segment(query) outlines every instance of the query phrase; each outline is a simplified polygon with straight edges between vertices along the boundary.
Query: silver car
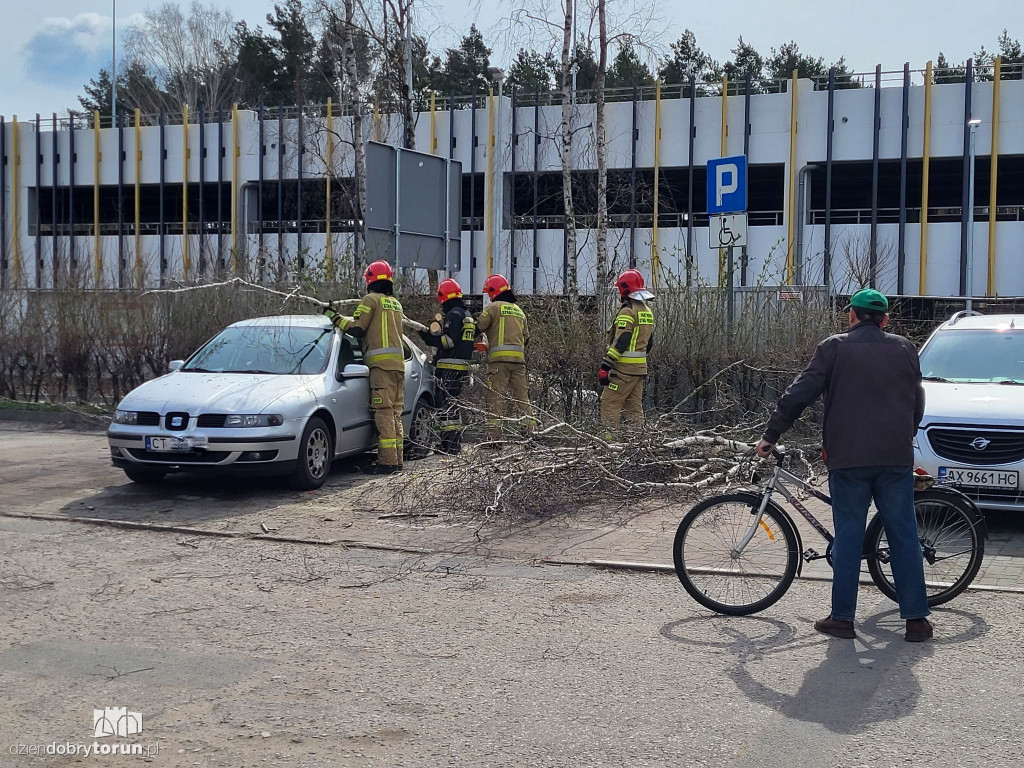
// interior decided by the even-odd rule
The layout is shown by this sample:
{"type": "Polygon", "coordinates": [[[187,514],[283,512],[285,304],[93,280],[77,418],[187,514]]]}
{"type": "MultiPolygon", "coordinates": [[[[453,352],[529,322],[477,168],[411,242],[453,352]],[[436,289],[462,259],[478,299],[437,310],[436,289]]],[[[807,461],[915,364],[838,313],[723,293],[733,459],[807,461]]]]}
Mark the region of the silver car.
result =
{"type": "MultiPolygon", "coordinates": [[[[360,344],[315,314],[255,318],[232,324],[201,347],[186,361],[171,361],[169,373],[137,387],[121,401],[107,435],[113,463],[135,482],[154,482],[175,471],[248,472],[260,475],[286,475],[294,488],[317,489],[327,480],[333,458],[373,450],[377,437],[369,404],[369,369],[363,364],[360,344]]],[[[425,354],[405,338],[405,411],[403,415],[408,452],[424,452],[429,429],[433,376],[425,354]]]]}

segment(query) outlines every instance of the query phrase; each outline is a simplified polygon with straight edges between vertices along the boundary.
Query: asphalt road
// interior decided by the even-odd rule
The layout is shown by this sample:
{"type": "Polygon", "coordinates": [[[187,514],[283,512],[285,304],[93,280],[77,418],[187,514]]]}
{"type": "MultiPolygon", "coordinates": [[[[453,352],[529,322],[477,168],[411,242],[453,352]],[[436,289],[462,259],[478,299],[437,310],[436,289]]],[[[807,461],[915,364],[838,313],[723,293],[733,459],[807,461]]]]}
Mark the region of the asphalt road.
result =
{"type": "Polygon", "coordinates": [[[144,715],[144,733],[128,738],[151,748],[151,764],[163,766],[659,766],[854,768],[858,766],[1019,766],[1022,668],[1019,639],[1024,627],[1024,597],[970,592],[934,616],[938,639],[929,645],[906,645],[893,606],[874,590],[861,590],[859,641],[828,640],[814,633],[809,623],[826,611],[828,584],[801,582],[764,616],[741,619],[708,616],[669,576],[614,573],[575,567],[538,567],[497,560],[402,556],[339,548],[120,530],[0,517],[0,765],[122,765],[131,758],[34,757],[17,754],[18,745],[111,743],[93,737],[93,709],[123,705],[144,715]]]}

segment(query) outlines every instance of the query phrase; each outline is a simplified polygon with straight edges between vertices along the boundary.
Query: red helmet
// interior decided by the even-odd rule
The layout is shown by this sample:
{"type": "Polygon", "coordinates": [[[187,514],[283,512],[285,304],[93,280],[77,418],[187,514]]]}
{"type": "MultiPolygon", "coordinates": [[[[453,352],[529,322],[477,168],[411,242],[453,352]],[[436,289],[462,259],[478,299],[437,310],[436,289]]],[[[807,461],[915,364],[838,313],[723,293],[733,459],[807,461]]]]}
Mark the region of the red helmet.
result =
{"type": "Polygon", "coordinates": [[[619,291],[621,297],[625,297],[632,293],[645,289],[645,285],[644,278],[641,272],[635,269],[627,269],[619,275],[615,284],[619,291]]]}
{"type": "Polygon", "coordinates": [[[483,289],[491,300],[493,300],[502,293],[511,290],[508,282],[506,278],[499,274],[495,274],[488,277],[483,284],[483,289]]]}
{"type": "Polygon", "coordinates": [[[382,260],[372,262],[368,265],[364,273],[365,280],[368,285],[380,280],[393,280],[393,270],[390,264],[382,260]]]}
{"type": "Polygon", "coordinates": [[[463,292],[458,282],[453,279],[449,278],[442,281],[439,285],[437,293],[438,301],[442,304],[450,299],[463,297],[463,292]]]}

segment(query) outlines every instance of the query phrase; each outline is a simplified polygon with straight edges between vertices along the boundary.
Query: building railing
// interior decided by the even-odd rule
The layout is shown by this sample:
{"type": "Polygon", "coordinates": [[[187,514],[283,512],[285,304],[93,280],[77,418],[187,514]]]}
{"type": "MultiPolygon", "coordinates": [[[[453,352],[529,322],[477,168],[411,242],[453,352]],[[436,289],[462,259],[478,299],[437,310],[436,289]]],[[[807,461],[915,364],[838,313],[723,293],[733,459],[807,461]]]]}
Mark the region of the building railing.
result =
{"type": "MultiPolygon", "coordinates": [[[[240,107],[250,111],[261,111],[265,120],[308,118],[322,121],[326,116],[326,104],[292,105],[256,105],[240,107]]],[[[546,89],[538,92],[506,86],[503,93],[508,97],[515,89],[517,106],[560,106],[563,96],[561,89],[546,89]]],[[[434,94],[434,108],[439,111],[486,108],[488,92],[465,95],[434,94]]],[[[66,116],[40,117],[40,130],[68,130],[73,123],[75,130],[93,129],[93,113],[70,111],[66,116]]],[[[635,87],[607,88],[604,96],[609,103],[633,101],[651,101],[658,97],[654,84],[639,84],[635,87]]],[[[751,94],[785,93],[788,89],[791,78],[759,78],[752,78],[751,94]]],[[[875,87],[876,72],[839,73],[836,88],[875,87]]],[[[660,93],[661,100],[688,99],[691,95],[690,82],[662,83],[660,93]]],[[[937,84],[963,82],[966,73],[962,67],[932,69],[933,82],[937,84]]],[[[376,102],[364,101],[364,107],[369,118],[375,113],[397,115],[401,113],[401,103],[393,101],[376,102]]],[[[205,124],[231,121],[232,104],[205,107],[205,124]]],[[[697,97],[721,97],[723,81],[698,80],[693,89],[697,97]]],[[[904,70],[882,70],[879,78],[881,87],[903,87],[904,70]]],[[[1001,67],[1001,80],[1024,80],[1024,63],[1004,63],[1001,67]]],[[[971,68],[974,82],[988,82],[994,79],[994,65],[987,64],[971,68]]],[[[572,96],[573,103],[584,105],[596,103],[596,90],[578,88],[572,96]]],[[[430,93],[422,91],[415,96],[414,110],[423,113],[430,111],[430,93]]],[[[331,108],[335,118],[352,115],[351,103],[336,102],[331,108]]],[[[183,111],[164,111],[164,125],[182,125],[183,111]]],[[[728,95],[744,95],[745,79],[729,79],[728,95]]],[[[140,121],[144,126],[157,126],[160,120],[159,112],[143,112],[140,121]]],[[[910,69],[911,86],[924,85],[926,69],[910,69]]],[[[828,74],[809,76],[816,90],[827,90],[828,74]]],[[[126,130],[134,126],[134,111],[128,110],[118,115],[126,130]]],[[[200,124],[200,108],[192,106],[188,118],[189,124],[200,124]]],[[[116,127],[110,115],[100,115],[100,128],[116,127]]],[[[35,118],[19,121],[35,127],[35,118]]]]}
{"type": "MultiPolygon", "coordinates": [[[[833,208],[831,212],[831,225],[844,224],[870,224],[872,219],[871,208],[845,209],[833,208]]],[[[928,207],[928,223],[957,222],[962,222],[963,207],[959,206],[928,207]]],[[[999,205],[996,209],[996,221],[1024,221],[1024,205],[1013,205],[1005,206],[999,205]]],[[[900,208],[878,208],[876,223],[883,224],[899,223],[900,208]]],[[[813,209],[807,223],[811,225],[823,225],[827,222],[824,209],[813,209]]],[[[921,223],[921,208],[909,207],[906,210],[906,223],[921,223]]],[[[974,210],[975,221],[979,223],[987,222],[990,210],[988,206],[976,206],[974,210]]]]}

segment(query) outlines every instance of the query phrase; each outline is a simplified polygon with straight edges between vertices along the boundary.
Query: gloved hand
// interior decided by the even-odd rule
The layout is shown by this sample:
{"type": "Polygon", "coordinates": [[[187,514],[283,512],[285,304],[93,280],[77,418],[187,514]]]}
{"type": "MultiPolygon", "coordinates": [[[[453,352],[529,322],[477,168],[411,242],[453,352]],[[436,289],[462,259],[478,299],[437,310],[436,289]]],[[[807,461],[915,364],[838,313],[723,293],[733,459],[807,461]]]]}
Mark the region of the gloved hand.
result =
{"type": "Polygon", "coordinates": [[[603,363],[602,364],[599,369],[598,378],[599,385],[603,387],[610,385],[610,367],[603,363]]]}
{"type": "Polygon", "coordinates": [[[323,307],[322,312],[327,318],[333,322],[340,317],[340,313],[335,310],[331,304],[329,304],[323,307]]]}

